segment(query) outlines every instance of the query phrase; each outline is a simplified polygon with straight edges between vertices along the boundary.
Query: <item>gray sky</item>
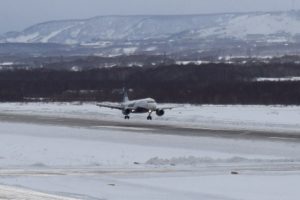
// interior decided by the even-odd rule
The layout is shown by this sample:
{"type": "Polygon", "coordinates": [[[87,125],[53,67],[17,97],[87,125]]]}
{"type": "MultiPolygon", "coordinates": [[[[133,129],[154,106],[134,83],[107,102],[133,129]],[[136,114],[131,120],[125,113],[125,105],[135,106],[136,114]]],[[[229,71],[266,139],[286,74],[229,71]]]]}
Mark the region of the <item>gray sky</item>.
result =
{"type": "Polygon", "coordinates": [[[66,19],[76,19],[87,18],[102,15],[128,15],[151,14],[198,14],[207,13],[230,12],[263,11],[272,11],[283,10],[300,9],[300,0],[0,0],[0,33],[16,30],[22,30],[29,26],[37,23],[51,20],[66,19]]]}

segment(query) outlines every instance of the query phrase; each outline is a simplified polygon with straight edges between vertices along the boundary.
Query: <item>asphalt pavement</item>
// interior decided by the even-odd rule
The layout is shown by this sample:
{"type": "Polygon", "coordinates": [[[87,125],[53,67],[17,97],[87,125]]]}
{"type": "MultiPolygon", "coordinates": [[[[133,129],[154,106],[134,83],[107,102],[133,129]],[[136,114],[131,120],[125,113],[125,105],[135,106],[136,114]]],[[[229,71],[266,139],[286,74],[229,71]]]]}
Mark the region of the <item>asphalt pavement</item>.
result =
{"type": "Polygon", "coordinates": [[[87,128],[96,129],[117,129],[123,131],[130,131],[157,134],[182,135],[182,136],[213,137],[239,138],[252,139],[284,140],[296,142],[300,141],[300,132],[275,132],[267,131],[245,130],[215,129],[209,128],[193,127],[185,127],[179,124],[177,125],[164,124],[160,123],[157,124],[153,121],[137,122],[133,120],[108,120],[92,119],[71,117],[49,116],[17,114],[0,113],[0,122],[19,123],[35,124],[46,125],[63,126],[72,127],[87,128]]]}

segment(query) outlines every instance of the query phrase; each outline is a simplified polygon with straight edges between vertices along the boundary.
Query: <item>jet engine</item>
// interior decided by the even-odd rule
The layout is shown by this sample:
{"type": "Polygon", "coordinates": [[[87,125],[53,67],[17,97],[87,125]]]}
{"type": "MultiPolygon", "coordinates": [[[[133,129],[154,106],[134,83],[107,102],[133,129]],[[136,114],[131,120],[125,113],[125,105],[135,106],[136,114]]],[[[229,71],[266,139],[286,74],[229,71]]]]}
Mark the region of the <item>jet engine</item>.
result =
{"type": "Polygon", "coordinates": [[[127,115],[125,116],[129,115],[131,111],[129,110],[131,109],[126,109],[122,111],[124,115],[127,115]]]}
{"type": "Polygon", "coordinates": [[[163,110],[156,110],[157,117],[158,116],[163,116],[165,113],[165,111],[163,110]]]}

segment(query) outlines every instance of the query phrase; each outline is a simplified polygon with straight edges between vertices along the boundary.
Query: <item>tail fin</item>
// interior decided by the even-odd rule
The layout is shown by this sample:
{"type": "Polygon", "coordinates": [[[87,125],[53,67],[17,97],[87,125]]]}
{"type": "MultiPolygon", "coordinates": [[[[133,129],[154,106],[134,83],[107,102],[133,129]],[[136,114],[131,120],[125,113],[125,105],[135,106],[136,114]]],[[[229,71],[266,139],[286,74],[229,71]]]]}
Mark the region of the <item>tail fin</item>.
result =
{"type": "Polygon", "coordinates": [[[125,102],[129,101],[128,94],[126,88],[123,88],[123,102],[125,102]]]}

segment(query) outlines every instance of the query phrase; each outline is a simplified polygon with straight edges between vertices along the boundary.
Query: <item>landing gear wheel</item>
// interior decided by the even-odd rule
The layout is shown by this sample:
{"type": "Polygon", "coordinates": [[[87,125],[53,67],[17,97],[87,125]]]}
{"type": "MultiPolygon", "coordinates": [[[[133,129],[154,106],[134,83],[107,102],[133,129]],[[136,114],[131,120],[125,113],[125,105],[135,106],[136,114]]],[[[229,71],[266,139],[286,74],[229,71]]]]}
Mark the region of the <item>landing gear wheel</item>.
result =
{"type": "Polygon", "coordinates": [[[149,116],[148,115],[147,120],[152,120],[152,118],[153,117],[149,116]]]}
{"type": "Polygon", "coordinates": [[[129,120],[131,118],[129,116],[125,116],[124,118],[129,120]]]}

